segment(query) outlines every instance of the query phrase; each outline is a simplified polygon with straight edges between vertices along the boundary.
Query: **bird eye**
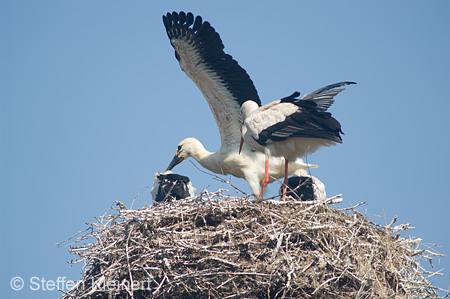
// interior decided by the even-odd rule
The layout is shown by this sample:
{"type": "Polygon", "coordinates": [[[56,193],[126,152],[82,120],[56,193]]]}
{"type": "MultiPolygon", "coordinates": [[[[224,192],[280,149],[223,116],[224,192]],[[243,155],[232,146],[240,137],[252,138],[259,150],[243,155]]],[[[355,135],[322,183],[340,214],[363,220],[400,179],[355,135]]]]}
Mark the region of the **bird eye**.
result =
{"type": "Polygon", "coordinates": [[[181,150],[181,146],[180,144],[177,148],[177,151],[180,151],[181,150]]]}

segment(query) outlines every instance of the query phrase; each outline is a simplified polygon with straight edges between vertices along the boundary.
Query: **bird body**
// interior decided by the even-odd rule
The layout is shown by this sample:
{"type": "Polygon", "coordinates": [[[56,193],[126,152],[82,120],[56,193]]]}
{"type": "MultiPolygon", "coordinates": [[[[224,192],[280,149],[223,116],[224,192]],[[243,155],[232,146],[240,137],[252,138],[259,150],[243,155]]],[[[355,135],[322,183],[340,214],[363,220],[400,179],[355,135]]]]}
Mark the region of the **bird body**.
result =
{"type": "Polygon", "coordinates": [[[154,202],[167,202],[175,199],[176,200],[182,199],[187,197],[194,196],[195,188],[192,187],[192,184],[189,178],[183,175],[175,174],[170,171],[167,171],[164,173],[159,172],[155,174],[154,179],[154,184],[151,190],[152,197],[154,202]]]}
{"type": "MultiPolygon", "coordinates": [[[[265,170],[263,166],[265,159],[265,155],[249,147],[245,143],[239,156],[239,149],[243,117],[240,106],[249,99],[260,106],[261,102],[256,89],[246,71],[228,54],[224,53],[224,46],[219,35],[208,22],[204,22],[200,16],[194,17],[193,13],[173,12],[163,16],[164,25],[171,44],[175,50],[175,56],[179,63],[181,68],[200,90],[205,98],[213,114],[220,133],[221,141],[221,147],[215,152],[208,152],[197,139],[191,138],[185,139],[179,143],[175,156],[167,169],[170,170],[188,157],[192,157],[205,168],[217,174],[229,174],[246,180],[254,194],[258,196],[261,192],[265,170]]],[[[285,172],[284,159],[273,156],[270,160],[270,166],[267,171],[270,181],[283,177],[285,172]]],[[[305,164],[300,158],[288,162],[287,171],[291,175],[295,170],[318,166],[305,164]]]]}
{"type": "MultiPolygon", "coordinates": [[[[257,151],[244,147],[240,155],[238,145],[231,149],[230,151],[221,147],[217,152],[210,152],[205,149],[201,142],[194,138],[185,138],[178,146],[177,151],[173,159],[167,169],[170,170],[187,158],[192,157],[205,168],[215,173],[225,175],[232,175],[236,177],[245,179],[254,194],[259,195],[262,190],[262,184],[265,172],[264,163],[265,159],[265,155],[257,151]]],[[[285,168],[285,164],[283,159],[279,157],[272,157],[270,160],[270,166],[268,170],[269,183],[284,176],[285,168]]],[[[292,175],[297,169],[316,168],[316,165],[304,163],[302,159],[295,159],[288,164],[288,172],[292,175]]]]}
{"type": "MultiPolygon", "coordinates": [[[[342,132],[340,123],[326,111],[334,101],[333,97],[345,89],[339,87],[356,83],[352,82],[342,82],[326,86],[298,99],[300,93],[296,92],[290,96],[282,99],[259,107],[257,103],[250,100],[243,103],[241,109],[244,116],[244,121],[241,132],[241,145],[246,144],[250,148],[266,154],[266,174],[270,157],[284,157],[286,165],[292,160],[301,158],[308,154],[312,153],[322,146],[330,146],[342,142],[340,134],[342,132]]],[[[286,170],[285,174],[284,187],[286,187],[288,174],[286,170]]],[[[266,175],[263,184],[263,191],[267,181],[266,175]]]]}
{"type": "MultiPolygon", "coordinates": [[[[254,102],[250,101],[243,104],[243,110],[252,111],[245,120],[242,130],[242,134],[246,144],[251,148],[266,153],[270,156],[280,156],[290,160],[296,157],[301,157],[314,152],[321,146],[328,146],[335,145],[336,142],[341,143],[339,139],[328,140],[328,139],[304,137],[281,138],[265,139],[268,132],[272,127],[282,123],[291,115],[298,111],[296,106],[288,103],[281,103],[278,101],[259,107],[255,107],[254,102]]],[[[284,134],[290,136],[289,132],[284,134]]]]}

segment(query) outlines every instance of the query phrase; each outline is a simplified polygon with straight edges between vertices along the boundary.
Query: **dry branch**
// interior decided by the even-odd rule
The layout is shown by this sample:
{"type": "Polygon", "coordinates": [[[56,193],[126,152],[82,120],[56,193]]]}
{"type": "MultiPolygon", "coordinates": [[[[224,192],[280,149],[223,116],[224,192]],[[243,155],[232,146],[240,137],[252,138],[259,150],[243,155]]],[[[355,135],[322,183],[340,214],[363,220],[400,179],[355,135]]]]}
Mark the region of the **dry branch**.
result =
{"type": "Polygon", "coordinates": [[[409,226],[391,228],[394,221],[386,227],[377,226],[353,208],[338,210],[327,205],[342,199],[333,198],[324,202],[282,202],[270,201],[256,202],[247,198],[225,196],[221,190],[214,193],[206,191],[195,197],[135,210],[119,209],[101,216],[81,237],[77,235],[70,250],[85,263],[82,280],[61,298],[438,298],[437,290],[425,277],[430,275],[420,264],[421,259],[431,260],[436,254],[432,248],[421,248],[420,239],[405,238],[392,234],[409,226]],[[82,245],[78,242],[94,238],[92,243],[82,245]]]}

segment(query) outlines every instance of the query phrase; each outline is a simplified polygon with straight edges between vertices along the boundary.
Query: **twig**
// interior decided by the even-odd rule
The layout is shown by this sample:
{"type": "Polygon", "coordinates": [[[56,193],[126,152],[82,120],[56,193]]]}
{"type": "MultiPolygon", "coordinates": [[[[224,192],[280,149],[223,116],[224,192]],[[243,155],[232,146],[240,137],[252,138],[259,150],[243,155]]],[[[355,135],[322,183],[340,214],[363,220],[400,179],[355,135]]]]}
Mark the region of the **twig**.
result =
{"type": "Polygon", "coordinates": [[[341,297],[382,298],[392,297],[401,298],[405,294],[413,298],[438,298],[438,290],[427,280],[434,275],[439,275],[441,271],[427,271],[420,265],[422,260],[431,262],[433,257],[442,257],[432,246],[423,246],[420,238],[390,236],[400,228],[410,228],[409,224],[402,226],[379,226],[354,209],[360,205],[338,210],[328,205],[342,198],[338,196],[314,203],[297,202],[263,201],[259,203],[247,197],[234,197],[225,195],[225,190],[221,189],[215,192],[204,190],[197,196],[133,210],[111,208],[94,223],[89,224],[88,229],[63,242],[75,240],[69,251],[79,257],[78,262],[84,262],[82,280],[84,288],[73,288],[63,294],[61,298],[84,298],[88,297],[105,298],[109,296],[136,298],[200,297],[209,298],[257,298],[264,297],[305,298],[317,296],[325,298],[341,297]],[[121,290],[110,291],[104,288],[105,281],[121,281],[121,290]],[[148,277],[149,289],[137,292],[132,286],[148,277]],[[311,281],[317,287],[311,289],[311,281]]]}

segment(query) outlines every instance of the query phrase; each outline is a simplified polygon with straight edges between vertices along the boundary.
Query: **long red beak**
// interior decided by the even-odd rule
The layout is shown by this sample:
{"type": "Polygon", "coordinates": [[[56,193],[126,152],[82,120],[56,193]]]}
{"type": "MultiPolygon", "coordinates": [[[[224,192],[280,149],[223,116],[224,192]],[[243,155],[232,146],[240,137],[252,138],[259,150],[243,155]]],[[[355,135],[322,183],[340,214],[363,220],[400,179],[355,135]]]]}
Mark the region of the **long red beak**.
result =
{"type": "Polygon", "coordinates": [[[243,146],[244,140],[242,136],[241,139],[239,150],[239,154],[240,154],[243,146]]]}

